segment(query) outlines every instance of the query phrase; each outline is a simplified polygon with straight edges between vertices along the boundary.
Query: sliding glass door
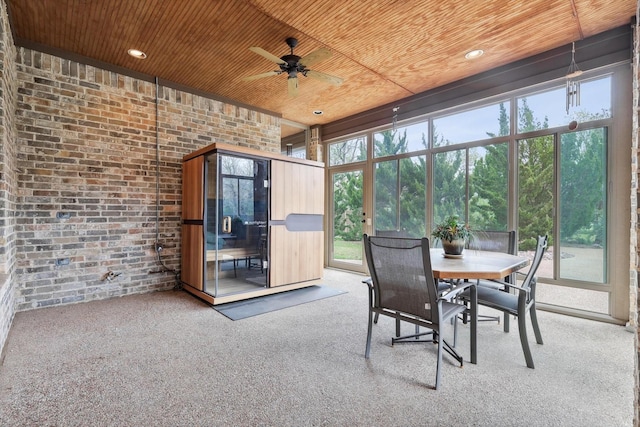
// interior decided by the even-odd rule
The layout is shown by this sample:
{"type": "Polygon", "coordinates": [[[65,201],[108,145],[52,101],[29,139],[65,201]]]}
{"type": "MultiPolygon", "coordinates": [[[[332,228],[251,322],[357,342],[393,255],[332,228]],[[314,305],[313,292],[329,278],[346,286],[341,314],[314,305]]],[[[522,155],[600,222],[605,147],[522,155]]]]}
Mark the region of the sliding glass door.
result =
{"type": "Polygon", "coordinates": [[[519,251],[531,255],[535,249],[535,242],[538,235],[547,234],[550,238],[547,253],[539,268],[538,301],[547,304],[608,314],[609,306],[607,267],[607,195],[606,191],[607,175],[607,128],[601,127],[574,132],[549,134],[518,140],[518,219],[519,251]]]}
{"type": "Polygon", "coordinates": [[[328,185],[329,193],[329,212],[328,229],[330,238],[327,246],[328,254],[328,266],[363,272],[366,270],[362,239],[363,233],[369,232],[367,226],[371,221],[365,210],[365,170],[362,162],[367,156],[366,152],[367,148],[366,138],[355,138],[329,146],[329,162],[331,166],[328,185]]]}

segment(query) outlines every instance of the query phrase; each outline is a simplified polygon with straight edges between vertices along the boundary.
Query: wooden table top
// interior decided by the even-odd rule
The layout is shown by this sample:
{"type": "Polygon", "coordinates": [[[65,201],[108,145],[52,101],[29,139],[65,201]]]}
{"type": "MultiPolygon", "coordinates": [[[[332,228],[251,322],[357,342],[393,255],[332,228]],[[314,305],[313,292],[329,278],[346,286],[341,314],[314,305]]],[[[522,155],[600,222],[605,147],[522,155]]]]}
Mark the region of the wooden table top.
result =
{"type": "Polygon", "coordinates": [[[501,279],[525,267],[530,263],[528,258],[516,256],[498,252],[482,251],[471,249],[465,249],[461,258],[444,258],[443,248],[431,248],[431,259],[434,278],[439,279],[501,279]]]}

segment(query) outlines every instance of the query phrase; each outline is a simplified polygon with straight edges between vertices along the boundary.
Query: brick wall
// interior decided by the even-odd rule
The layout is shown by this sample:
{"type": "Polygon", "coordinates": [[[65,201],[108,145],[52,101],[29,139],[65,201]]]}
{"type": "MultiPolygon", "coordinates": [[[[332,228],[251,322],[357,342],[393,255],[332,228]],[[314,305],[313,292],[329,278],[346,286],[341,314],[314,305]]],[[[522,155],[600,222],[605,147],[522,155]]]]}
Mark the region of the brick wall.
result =
{"type": "Polygon", "coordinates": [[[280,120],[275,117],[165,87],[159,87],[158,118],[158,154],[156,150],[156,89],[154,84],[20,47],[17,56],[18,103],[16,112],[18,171],[17,237],[18,251],[16,256],[18,283],[15,309],[24,310],[171,288],[175,283],[175,274],[163,272],[154,250],[156,231],[163,246],[162,261],[170,269],[180,269],[181,160],[184,155],[215,142],[223,142],[275,152],[280,150],[280,120]],[[159,155],[159,199],[156,199],[156,155],[159,155]],[[109,270],[119,275],[113,281],[103,279],[109,270]]]}
{"type": "Polygon", "coordinates": [[[14,265],[16,249],[15,226],[15,204],[17,189],[15,130],[15,110],[17,82],[15,68],[15,49],[7,17],[6,6],[2,0],[0,4],[0,352],[5,342],[15,313],[14,302],[14,265]]]}

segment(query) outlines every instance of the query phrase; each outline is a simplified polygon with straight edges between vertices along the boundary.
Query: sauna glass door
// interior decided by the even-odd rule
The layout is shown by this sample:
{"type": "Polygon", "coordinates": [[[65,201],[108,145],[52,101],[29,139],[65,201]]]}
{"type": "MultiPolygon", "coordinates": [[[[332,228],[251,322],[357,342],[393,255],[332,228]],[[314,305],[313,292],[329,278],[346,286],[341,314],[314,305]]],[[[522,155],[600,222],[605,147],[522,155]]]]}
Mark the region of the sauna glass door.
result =
{"type": "Polygon", "coordinates": [[[254,291],[268,286],[267,262],[268,234],[268,177],[269,161],[216,152],[207,156],[206,180],[205,229],[206,254],[205,281],[205,292],[215,297],[254,291]]]}

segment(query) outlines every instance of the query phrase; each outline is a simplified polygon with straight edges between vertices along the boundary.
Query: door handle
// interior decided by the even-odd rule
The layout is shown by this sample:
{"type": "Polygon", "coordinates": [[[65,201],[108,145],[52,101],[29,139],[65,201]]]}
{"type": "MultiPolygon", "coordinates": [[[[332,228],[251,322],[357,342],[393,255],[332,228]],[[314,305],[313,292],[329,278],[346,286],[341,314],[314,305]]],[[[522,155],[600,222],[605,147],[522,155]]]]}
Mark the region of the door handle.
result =
{"type": "Polygon", "coordinates": [[[231,221],[231,217],[229,216],[224,216],[223,219],[222,229],[223,233],[229,233],[229,235],[232,231],[231,221]]]}

